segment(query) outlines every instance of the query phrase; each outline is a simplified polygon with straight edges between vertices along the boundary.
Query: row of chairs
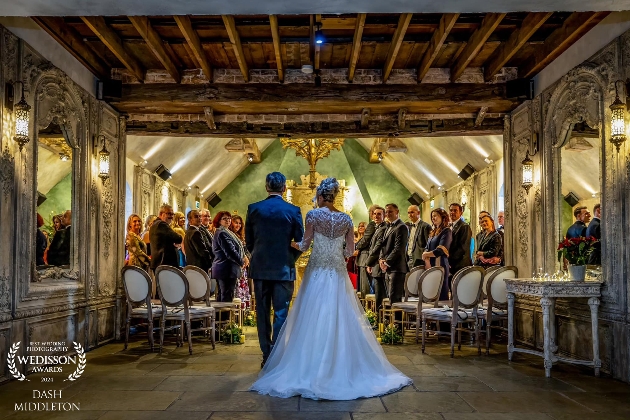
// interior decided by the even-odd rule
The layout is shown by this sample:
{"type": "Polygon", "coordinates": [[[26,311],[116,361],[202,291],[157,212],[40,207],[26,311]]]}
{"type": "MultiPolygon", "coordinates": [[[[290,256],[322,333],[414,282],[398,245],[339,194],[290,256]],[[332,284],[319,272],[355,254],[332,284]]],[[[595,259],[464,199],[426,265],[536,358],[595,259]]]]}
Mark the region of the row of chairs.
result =
{"type": "Polygon", "coordinates": [[[458,349],[461,350],[461,331],[470,331],[463,326],[473,324],[479,354],[481,354],[481,343],[480,339],[481,319],[486,319],[486,354],[489,354],[492,323],[507,320],[507,296],[505,279],[518,277],[518,269],[512,266],[484,268],[473,266],[460,269],[453,277],[452,292],[452,300],[444,302],[438,301],[444,282],[444,267],[433,267],[426,270],[418,266],[408,273],[405,283],[405,296],[403,302],[393,303],[392,308],[402,310],[407,316],[415,315],[416,344],[422,331],[422,351],[425,351],[425,340],[428,322],[447,322],[451,324],[450,332],[445,333],[451,336],[451,357],[453,357],[456,331],[458,338],[458,349]]]}
{"type": "Polygon", "coordinates": [[[185,266],[183,271],[171,266],[160,266],[154,271],[160,300],[151,300],[153,282],[149,274],[140,268],[133,266],[125,266],[122,270],[122,275],[128,306],[126,321],[125,351],[128,345],[131,318],[147,320],[149,343],[153,352],[154,346],[153,334],[155,329],[160,329],[160,353],[163,346],[166,321],[173,321],[178,324],[177,346],[182,343],[183,327],[186,327],[187,339],[189,347],[189,353],[192,354],[192,335],[191,321],[202,320],[202,327],[197,329],[209,334],[213,350],[215,345],[216,312],[224,310],[231,311],[234,304],[227,302],[215,302],[210,300],[210,295],[213,288],[212,280],[204,270],[194,266],[185,266]],[[154,319],[159,319],[159,327],[154,328],[154,319]]]}

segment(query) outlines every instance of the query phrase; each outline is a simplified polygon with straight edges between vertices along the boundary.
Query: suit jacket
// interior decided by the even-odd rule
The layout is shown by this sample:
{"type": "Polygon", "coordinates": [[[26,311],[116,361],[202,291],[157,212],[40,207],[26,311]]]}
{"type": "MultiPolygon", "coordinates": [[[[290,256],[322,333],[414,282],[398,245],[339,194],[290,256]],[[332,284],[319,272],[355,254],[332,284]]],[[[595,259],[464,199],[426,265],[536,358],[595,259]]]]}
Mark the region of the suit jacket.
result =
{"type": "Polygon", "coordinates": [[[584,222],[578,220],[572,225],[571,225],[567,231],[566,236],[567,239],[575,238],[580,237],[585,237],[587,233],[587,228],[584,222]]]}
{"type": "Polygon", "coordinates": [[[47,256],[49,265],[58,266],[65,265],[69,265],[70,257],[71,231],[71,226],[69,226],[64,229],[61,229],[56,232],[50,245],[47,256]]]}
{"type": "MultiPolygon", "coordinates": [[[[593,237],[601,241],[601,233],[600,218],[593,218],[589,224],[586,231],[586,237],[593,237]]],[[[601,265],[601,242],[597,242],[599,243],[594,244],[592,253],[589,256],[588,263],[594,265],[601,265]]]]}
{"type": "MultiPolygon", "coordinates": [[[[421,220],[418,220],[414,238],[409,237],[409,242],[407,246],[407,254],[411,248],[411,255],[412,267],[423,265],[422,254],[425,250],[428,241],[428,237],[432,227],[427,223],[421,220]]],[[[409,230],[410,236],[413,224],[409,225],[409,230]]]]}
{"type": "Polygon", "coordinates": [[[150,228],[149,234],[151,249],[151,268],[155,270],[159,265],[168,265],[176,267],[179,267],[179,259],[175,245],[182,243],[183,238],[177,233],[165,222],[160,219],[157,219],[150,228]]]}
{"type": "Polygon", "coordinates": [[[370,252],[370,246],[374,235],[376,231],[376,225],[374,221],[370,221],[366,227],[363,237],[355,244],[355,250],[359,251],[356,261],[356,265],[360,267],[368,267],[367,262],[370,252]]]}
{"type": "Polygon", "coordinates": [[[199,226],[199,230],[201,233],[203,238],[210,255],[210,265],[211,265],[214,258],[214,255],[212,247],[213,243],[214,235],[208,228],[202,225],[199,226]]]}
{"type": "Polygon", "coordinates": [[[452,227],[452,241],[449,250],[449,257],[450,273],[455,273],[461,269],[472,265],[471,254],[471,243],[472,231],[469,225],[460,218],[452,227]]]}
{"type": "Polygon", "coordinates": [[[248,276],[255,280],[269,280],[292,281],[296,278],[295,262],[302,252],[291,247],[291,241],[299,242],[303,240],[304,230],[300,208],[287,202],[279,195],[271,195],[264,200],[249,205],[246,220],[245,233],[247,249],[251,255],[248,276]]]}
{"type": "Polygon", "coordinates": [[[207,248],[206,242],[200,229],[191,225],[186,232],[184,240],[184,246],[187,265],[197,266],[207,272],[212,266],[212,260],[210,252],[207,248]]]}
{"type": "Polygon", "coordinates": [[[383,277],[384,274],[381,270],[378,261],[383,243],[383,237],[387,229],[387,223],[384,222],[377,226],[378,225],[374,224],[376,229],[374,234],[371,239],[370,244],[368,256],[366,260],[366,267],[372,267],[371,277],[383,277]]]}
{"type": "Polygon", "coordinates": [[[383,246],[380,254],[379,259],[384,259],[387,266],[386,272],[398,272],[407,273],[409,270],[407,262],[406,247],[408,241],[409,231],[406,225],[399,219],[392,223],[385,232],[383,239],[383,246]]]}
{"type": "Polygon", "coordinates": [[[219,228],[214,235],[213,244],[213,250],[215,257],[212,266],[212,277],[216,279],[222,279],[239,278],[242,273],[241,267],[243,266],[244,251],[239,241],[223,228],[219,228]]]}

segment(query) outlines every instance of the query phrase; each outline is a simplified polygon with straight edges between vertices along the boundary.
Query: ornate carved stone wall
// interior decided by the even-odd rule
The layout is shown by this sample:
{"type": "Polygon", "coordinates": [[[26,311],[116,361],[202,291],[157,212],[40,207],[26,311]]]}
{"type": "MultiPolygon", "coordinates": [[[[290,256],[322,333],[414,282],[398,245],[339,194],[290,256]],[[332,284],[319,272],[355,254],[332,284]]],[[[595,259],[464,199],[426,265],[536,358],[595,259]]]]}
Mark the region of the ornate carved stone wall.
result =
{"type": "MultiPolygon", "coordinates": [[[[12,110],[4,108],[4,88],[0,90],[0,178],[0,243],[11,245],[0,247],[0,371],[0,381],[8,379],[5,353],[12,342],[76,340],[88,349],[117,337],[121,293],[120,270],[124,256],[124,181],[125,125],[116,112],[90,95],[28,45],[0,25],[0,87],[7,82],[23,81],[26,101],[31,105],[30,125],[30,140],[21,152],[14,140],[14,116],[12,110]],[[52,121],[60,127],[72,151],[72,247],[69,267],[37,270],[35,264],[36,198],[37,184],[37,137],[39,130],[48,127],[52,121]],[[102,146],[96,139],[103,135],[110,154],[110,178],[103,182],[98,176],[98,152],[102,146]]],[[[26,346],[21,346],[20,351],[24,354],[26,346]]]]}
{"type": "Polygon", "coordinates": [[[134,166],[134,190],[139,193],[134,193],[133,202],[133,212],[141,217],[144,222],[148,216],[152,214],[157,215],[161,204],[170,204],[175,211],[185,212],[186,197],[185,192],[164,181],[155,174],[139,166],[134,166]]]}
{"type": "MultiPolygon", "coordinates": [[[[630,354],[629,294],[627,277],[630,271],[630,258],[627,251],[630,246],[630,202],[629,198],[630,160],[630,147],[627,141],[618,153],[609,141],[610,115],[609,105],[614,101],[616,80],[628,80],[630,73],[630,33],[625,33],[585,62],[576,67],[537,97],[520,106],[507,118],[504,139],[506,186],[506,249],[507,263],[518,266],[521,277],[528,277],[539,267],[550,274],[559,268],[556,253],[558,240],[565,234],[561,230],[559,207],[563,199],[560,188],[560,151],[567,141],[575,123],[584,121],[592,128],[598,128],[602,147],[601,164],[602,241],[603,295],[600,310],[600,342],[603,368],[619,379],[630,381],[628,358],[630,354]],[[531,158],[534,162],[534,185],[527,194],[521,186],[521,163],[528,149],[532,155],[536,150],[536,144],[539,151],[531,158]]],[[[590,358],[590,313],[586,302],[560,301],[556,308],[560,351],[568,355],[586,358],[590,358]]],[[[542,325],[540,308],[536,300],[521,299],[518,303],[517,320],[517,335],[522,342],[538,347],[542,347],[542,325]]]]}

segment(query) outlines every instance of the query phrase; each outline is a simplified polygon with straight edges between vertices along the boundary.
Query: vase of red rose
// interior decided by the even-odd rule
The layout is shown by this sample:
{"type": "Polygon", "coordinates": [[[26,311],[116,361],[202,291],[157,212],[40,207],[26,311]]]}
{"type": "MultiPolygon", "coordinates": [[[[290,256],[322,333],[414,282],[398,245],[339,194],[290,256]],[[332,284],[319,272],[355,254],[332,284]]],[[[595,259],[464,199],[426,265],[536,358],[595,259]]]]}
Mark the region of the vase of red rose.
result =
{"type": "Polygon", "coordinates": [[[560,262],[564,257],[568,262],[568,269],[571,281],[584,281],[586,273],[586,266],[590,253],[593,252],[593,245],[598,242],[596,238],[592,237],[578,237],[568,239],[566,238],[558,244],[558,257],[560,262]]]}

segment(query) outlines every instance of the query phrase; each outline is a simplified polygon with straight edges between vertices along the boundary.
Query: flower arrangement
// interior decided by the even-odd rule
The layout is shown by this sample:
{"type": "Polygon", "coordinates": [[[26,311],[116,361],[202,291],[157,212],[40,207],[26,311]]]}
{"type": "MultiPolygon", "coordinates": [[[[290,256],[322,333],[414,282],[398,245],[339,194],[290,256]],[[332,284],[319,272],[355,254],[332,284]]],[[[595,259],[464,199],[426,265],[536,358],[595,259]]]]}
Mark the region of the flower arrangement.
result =
{"type": "Polygon", "coordinates": [[[368,310],[365,311],[365,315],[367,319],[372,327],[376,326],[377,320],[377,315],[373,311],[368,309],[368,310]]]}
{"type": "Polygon", "coordinates": [[[242,344],[241,336],[243,338],[243,333],[242,329],[238,325],[234,323],[229,323],[221,332],[221,341],[226,344],[242,344]]]}
{"type": "Polygon", "coordinates": [[[246,326],[252,326],[252,327],[257,325],[254,313],[251,311],[247,311],[245,314],[244,320],[243,324],[246,326]]]}
{"type": "Polygon", "coordinates": [[[402,336],[399,331],[397,326],[393,324],[389,324],[381,335],[381,344],[402,344],[402,336]]]}
{"type": "Polygon", "coordinates": [[[590,237],[582,237],[566,239],[566,238],[558,244],[558,261],[561,261],[563,257],[572,265],[586,265],[590,254],[594,250],[593,245],[599,241],[592,236],[590,237]]]}

